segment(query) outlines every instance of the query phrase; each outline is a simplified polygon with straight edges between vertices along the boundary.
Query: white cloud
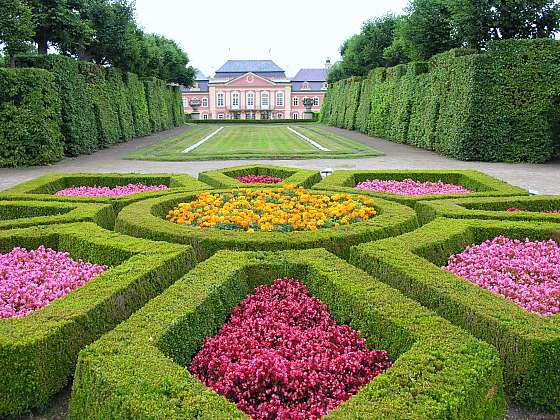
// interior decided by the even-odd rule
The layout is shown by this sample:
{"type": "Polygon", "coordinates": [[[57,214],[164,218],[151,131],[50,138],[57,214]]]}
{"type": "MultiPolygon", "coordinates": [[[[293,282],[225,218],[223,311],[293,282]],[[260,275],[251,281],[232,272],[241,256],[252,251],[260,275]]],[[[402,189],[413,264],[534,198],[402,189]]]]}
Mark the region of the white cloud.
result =
{"type": "Polygon", "coordinates": [[[235,1],[215,0],[194,2],[177,0],[136,0],[138,22],[146,32],[154,32],[173,39],[188,53],[192,65],[201,69],[205,74],[210,75],[228,59],[272,59],[286,70],[287,76],[293,76],[301,67],[322,67],[328,56],[333,62],[339,59],[338,48],[345,39],[359,31],[362,24],[367,19],[389,13],[399,14],[407,4],[407,0],[382,1],[376,0],[313,1],[293,0],[263,1],[235,1]]]}

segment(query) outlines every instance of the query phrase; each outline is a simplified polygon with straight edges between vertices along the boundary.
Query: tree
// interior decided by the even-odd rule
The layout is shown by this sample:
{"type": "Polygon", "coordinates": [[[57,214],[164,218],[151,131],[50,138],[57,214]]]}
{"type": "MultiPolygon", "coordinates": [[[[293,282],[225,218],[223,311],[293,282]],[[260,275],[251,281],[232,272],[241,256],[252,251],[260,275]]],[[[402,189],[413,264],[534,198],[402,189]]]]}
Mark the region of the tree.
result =
{"type": "Polygon", "coordinates": [[[33,18],[31,8],[21,0],[4,0],[0,12],[0,43],[3,47],[4,51],[8,58],[11,67],[15,66],[14,57],[17,54],[22,53],[28,50],[30,46],[29,42],[34,35],[33,22],[33,18]]]}
{"type": "Polygon", "coordinates": [[[560,25],[560,3],[556,0],[491,0],[491,7],[493,14],[493,24],[490,30],[492,38],[499,39],[548,38],[558,32],[560,25]]]}
{"type": "Polygon", "coordinates": [[[327,78],[327,82],[330,84],[334,83],[347,77],[342,69],[341,63],[337,62],[332,66],[328,72],[327,78]]]}

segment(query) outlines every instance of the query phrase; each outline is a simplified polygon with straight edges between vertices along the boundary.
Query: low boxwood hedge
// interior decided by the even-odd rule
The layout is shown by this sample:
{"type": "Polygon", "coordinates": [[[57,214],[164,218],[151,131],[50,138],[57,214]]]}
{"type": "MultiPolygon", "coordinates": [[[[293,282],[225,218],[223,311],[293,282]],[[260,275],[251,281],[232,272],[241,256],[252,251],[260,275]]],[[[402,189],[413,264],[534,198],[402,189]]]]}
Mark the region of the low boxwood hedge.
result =
{"type": "Polygon", "coordinates": [[[217,188],[256,187],[269,187],[272,185],[266,184],[244,184],[236,180],[235,177],[246,175],[267,175],[281,178],[285,181],[272,186],[281,186],[294,184],[308,188],[321,181],[321,176],[318,171],[295,168],[266,165],[247,165],[241,166],[231,167],[219,170],[201,172],[198,176],[199,180],[207,184],[217,188]]]}
{"type": "Polygon", "coordinates": [[[452,198],[490,196],[513,196],[528,195],[528,191],[519,187],[513,186],[505,182],[478,171],[472,170],[338,170],[313,187],[315,189],[366,194],[394,201],[413,206],[418,201],[452,198]],[[408,196],[386,193],[381,193],[365,190],[358,190],[354,187],[360,182],[376,179],[387,180],[403,180],[408,178],[422,182],[430,181],[435,182],[440,181],[460,185],[473,192],[464,194],[408,196]]]}
{"type": "Polygon", "coordinates": [[[55,249],[69,252],[72,257],[99,264],[104,264],[110,267],[105,273],[65,296],[24,317],[0,320],[0,416],[18,414],[27,409],[40,406],[65,386],[73,373],[79,350],[100,337],[165,289],[193,266],[195,260],[192,248],[178,245],[131,238],[103,229],[92,223],[76,223],[0,231],[0,252],[7,252],[17,246],[34,249],[41,245],[55,249]]]}
{"type": "MultiPolygon", "coordinates": [[[[114,229],[124,234],[143,238],[188,244],[192,245],[199,259],[204,260],[219,250],[226,249],[249,251],[261,250],[266,251],[293,249],[324,248],[342,257],[348,256],[350,246],[360,243],[397,235],[414,229],[418,226],[417,215],[411,208],[376,198],[374,206],[379,214],[367,221],[331,228],[320,229],[314,232],[305,231],[283,232],[259,232],[249,233],[241,231],[223,230],[212,228],[206,229],[176,224],[165,219],[168,212],[182,202],[193,200],[197,197],[197,192],[186,192],[138,202],[125,207],[119,214],[114,229]]],[[[228,190],[215,190],[219,193],[228,190]]]]}
{"type": "Polygon", "coordinates": [[[560,210],[560,196],[521,196],[517,197],[489,197],[426,201],[416,203],[416,210],[422,222],[425,223],[439,216],[454,218],[477,219],[516,220],[537,221],[544,221],[560,223],[560,214],[551,214],[541,213],[544,211],[560,210]],[[508,212],[507,209],[518,209],[518,212],[508,212]]]}
{"type": "Polygon", "coordinates": [[[157,197],[181,191],[196,191],[210,189],[208,185],[201,182],[186,174],[148,174],[126,173],[52,173],[17,185],[0,193],[0,200],[10,199],[76,202],[103,203],[111,203],[117,212],[123,207],[129,204],[140,200],[157,197]],[[102,186],[113,187],[119,185],[126,185],[131,183],[142,183],[146,185],[167,185],[170,189],[151,192],[140,193],[121,197],[93,197],[71,196],[63,197],[54,195],[57,191],[74,186],[102,186]]]}
{"type": "Polygon", "coordinates": [[[450,256],[460,252],[469,245],[491,239],[499,235],[504,235],[514,239],[530,238],[534,240],[549,239],[560,231],[560,224],[534,222],[439,218],[415,231],[398,237],[360,245],[352,249],[350,262],[399,290],[409,297],[415,300],[496,347],[502,358],[505,366],[504,374],[506,391],[510,398],[524,405],[541,407],[554,411],[560,411],[560,315],[542,317],[528,312],[507,300],[442,269],[450,256]]]}
{"type": "Polygon", "coordinates": [[[384,284],[324,250],[315,249],[303,251],[265,252],[242,252],[222,251],[199,265],[126,321],[80,353],[70,404],[70,417],[78,419],[114,418],[221,419],[248,418],[235,405],[211,390],[189,373],[186,368],[207,337],[215,335],[234,307],[256,287],[280,277],[293,276],[303,281],[313,295],[325,303],[336,320],[361,331],[370,348],[387,349],[394,364],[386,373],[378,376],[348,401],[329,413],[326,418],[349,419],[381,418],[402,419],[501,419],[505,415],[501,363],[495,349],[465,332],[384,284]]]}
{"type": "Polygon", "coordinates": [[[98,203],[71,203],[48,201],[0,201],[0,230],[15,228],[20,228],[40,225],[79,222],[93,222],[107,229],[113,229],[115,221],[115,213],[111,205],[98,203]]]}

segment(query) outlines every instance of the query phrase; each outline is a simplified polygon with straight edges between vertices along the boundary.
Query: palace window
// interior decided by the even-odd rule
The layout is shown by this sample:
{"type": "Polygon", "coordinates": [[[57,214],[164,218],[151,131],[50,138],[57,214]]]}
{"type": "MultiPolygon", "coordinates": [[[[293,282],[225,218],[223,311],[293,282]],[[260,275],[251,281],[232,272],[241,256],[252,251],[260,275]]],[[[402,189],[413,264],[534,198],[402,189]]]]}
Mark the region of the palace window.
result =
{"type": "Polygon", "coordinates": [[[238,108],[239,106],[239,94],[238,92],[234,92],[233,94],[232,92],[232,108],[238,108]]]}
{"type": "Polygon", "coordinates": [[[224,107],[224,93],[218,93],[217,96],[217,106],[220,107],[224,107]]]}
{"type": "Polygon", "coordinates": [[[328,88],[328,84],[327,82],[323,82],[322,86],[322,90],[327,90],[328,88]]]}
{"type": "Polygon", "coordinates": [[[250,92],[249,91],[246,95],[246,99],[247,107],[248,107],[252,108],[254,105],[254,93],[250,92]]]}
{"type": "Polygon", "coordinates": [[[304,83],[303,81],[302,88],[304,90],[309,90],[310,88],[309,82],[305,81],[304,83]]]}
{"type": "Polygon", "coordinates": [[[224,114],[218,114],[218,118],[219,120],[223,120],[224,118],[224,114]]]}
{"type": "Polygon", "coordinates": [[[208,120],[208,114],[204,114],[202,115],[203,119],[204,120],[208,120]]]}
{"type": "Polygon", "coordinates": [[[298,119],[299,118],[299,114],[296,112],[292,114],[292,118],[294,119],[298,119]]]}
{"type": "Polygon", "coordinates": [[[268,108],[269,106],[269,96],[268,92],[262,92],[261,95],[261,106],[264,108],[268,108]]]}
{"type": "Polygon", "coordinates": [[[276,106],[283,107],[284,105],[284,92],[277,92],[276,95],[276,106]]]}
{"type": "Polygon", "coordinates": [[[189,106],[189,99],[186,97],[184,97],[182,98],[183,102],[183,107],[186,108],[189,106]]]}
{"type": "Polygon", "coordinates": [[[203,97],[202,100],[202,107],[208,107],[208,99],[207,97],[203,97]]]}
{"type": "Polygon", "coordinates": [[[313,105],[315,106],[319,106],[319,99],[318,97],[314,97],[313,100],[313,105]]]}
{"type": "Polygon", "coordinates": [[[295,107],[299,106],[299,98],[297,97],[293,97],[293,106],[297,106],[295,107]]]}
{"type": "Polygon", "coordinates": [[[277,118],[279,119],[283,119],[284,116],[283,113],[277,113],[277,118]]]}

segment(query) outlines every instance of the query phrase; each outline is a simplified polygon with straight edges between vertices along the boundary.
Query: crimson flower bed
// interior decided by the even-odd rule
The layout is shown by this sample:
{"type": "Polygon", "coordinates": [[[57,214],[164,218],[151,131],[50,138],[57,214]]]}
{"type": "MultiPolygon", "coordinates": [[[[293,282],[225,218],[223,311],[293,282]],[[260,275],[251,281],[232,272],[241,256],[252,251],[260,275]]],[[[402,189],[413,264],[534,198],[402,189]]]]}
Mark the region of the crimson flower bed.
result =
{"type": "Polygon", "coordinates": [[[348,399],[376,376],[390,367],[391,363],[385,351],[369,350],[358,332],[347,326],[338,324],[331,318],[326,306],[317,299],[311,296],[302,281],[284,279],[275,280],[272,285],[259,287],[233,310],[230,320],[223,326],[215,337],[206,339],[203,346],[193,359],[189,370],[209,387],[237,404],[239,408],[255,419],[317,419],[348,399]]]}
{"type": "Polygon", "coordinates": [[[251,174],[247,175],[235,177],[236,180],[244,184],[277,184],[283,182],[282,178],[272,176],[264,175],[257,175],[251,174]]]}
{"type": "Polygon", "coordinates": [[[54,300],[67,294],[106,271],[107,267],[105,266],[88,263],[81,260],[76,261],[70,258],[68,253],[60,252],[41,246],[35,250],[30,251],[18,247],[5,254],[0,254],[0,319],[19,317],[27,315],[35,310],[45,306],[54,300]]]}
{"type": "Polygon", "coordinates": [[[461,253],[450,257],[445,269],[513,302],[528,311],[543,316],[552,315],[560,312],[560,246],[553,240],[544,241],[514,240],[500,236],[481,244],[469,246],[461,253]]]}
{"type": "MultiPolygon", "coordinates": [[[[560,210],[549,210],[545,211],[541,211],[538,213],[547,214],[560,214],[560,210]]],[[[513,213],[527,211],[529,210],[523,210],[515,208],[510,208],[506,210],[513,213]]]]}
{"type": "Polygon", "coordinates": [[[392,180],[369,180],[358,183],[355,187],[358,189],[409,196],[430,195],[437,195],[470,193],[471,191],[461,186],[453,184],[445,183],[441,181],[435,182],[421,182],[410,179],[406,179],[402,181],[392,180]]]}
{"type": "Polygon", "coordinates": [[[139,193],[163,190],[169,188],[165,185],[148,186],[140,183],[112,187],[92,186],[82,186],[66,188],[55,193],[56,196],[70,196],[115,197],[126,196],[139,193]]]}

